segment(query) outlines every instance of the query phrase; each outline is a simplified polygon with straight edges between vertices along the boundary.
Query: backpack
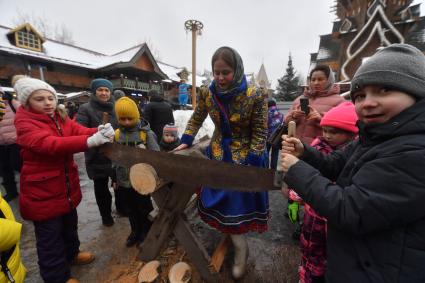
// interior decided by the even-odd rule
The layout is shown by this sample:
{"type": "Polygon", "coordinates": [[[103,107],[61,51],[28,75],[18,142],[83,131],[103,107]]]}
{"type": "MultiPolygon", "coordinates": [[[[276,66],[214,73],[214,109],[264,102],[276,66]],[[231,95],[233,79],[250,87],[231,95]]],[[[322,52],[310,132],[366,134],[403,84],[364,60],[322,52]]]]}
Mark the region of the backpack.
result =
{"type": "MultiPolygon", "coordinates": [[[[140,136],[141,143],[146,144],[147,142],[147,133],[143,130],[139,132],[140,136]]],[[[116,129],[115,132],[115,141],[119,142],[118,141],[120,140],[120,136],[121,134],[120,129],[116,129]]]]}

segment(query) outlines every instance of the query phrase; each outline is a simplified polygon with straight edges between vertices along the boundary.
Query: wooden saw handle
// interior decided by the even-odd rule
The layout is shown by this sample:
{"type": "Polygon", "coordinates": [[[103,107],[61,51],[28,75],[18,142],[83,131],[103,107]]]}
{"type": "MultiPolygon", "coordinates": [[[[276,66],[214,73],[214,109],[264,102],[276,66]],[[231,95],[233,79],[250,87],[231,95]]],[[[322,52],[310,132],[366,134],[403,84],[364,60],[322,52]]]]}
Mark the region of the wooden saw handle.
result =
{"type": "Polygon", "coordinates": [[[109,122],[109,113],[105,112],[102,112],[102,124],[105,124],[109,122]]]}
{"type": "Polygon", "coordinates": [[[296,125],[295,121],[290,121],[288,124],[288,137],[295,137],[296,129],[296,125]]]}

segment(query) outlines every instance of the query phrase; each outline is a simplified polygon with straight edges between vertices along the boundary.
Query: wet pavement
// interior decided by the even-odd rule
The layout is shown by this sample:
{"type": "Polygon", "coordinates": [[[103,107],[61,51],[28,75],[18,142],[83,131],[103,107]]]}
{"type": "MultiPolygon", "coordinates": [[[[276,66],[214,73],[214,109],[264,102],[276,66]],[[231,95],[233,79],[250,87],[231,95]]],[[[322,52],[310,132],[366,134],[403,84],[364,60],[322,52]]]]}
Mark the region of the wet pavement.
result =
{"type": "MultiPolygon", "coordinates": [[[[115,224],[111,227],[106,227],[102,225],[94,195],[93,184],[87,177],[85,171],[83,154],[76,154],[75,159],[79,167],[83,199],[78,208],[79,222],[79,233],[81,244],[81,250],[87,250],[96,253],[96,259],[92,264],[85,266],[76,266],[72,268],[72,276],[85,283],[98,282],[107,282],[132,283],[137,282],[137,275],[142,263],[137,260],[138,251],[137,247],[127,248],[124,243],[130,231],[128,219],[117,215],[114,210],[115,224]]],[[[269,231],[263,234],[251,233],[247,235],[249,246],[248,270],[246,276],[238,282],[297,282],[297,266],[300,257],[298,243],[291,239],[291,234],[295,228],[284,215],[286,201],[278,190],[269,193],[271,216],[269,224],[269,231]]],[[[23,230],[21,244],[22,259],[28,271],[26,282],[31,283],[42,283],[38,269],[34,232],[32,223],[21,219],[17,208],[18,202],[16,199],[10,203],[17,219],[23,223],[23,230]]],[[[212,229],[199,220],[195,211],[189,211],[188,217],[193,229],[211,255],[221,236],[217,231],[212,229]]],[[[171,240],[168,247],[160,257],[163,273],[166,274],[169,268],[181,258],[190,264],[189,260],[175,240],[171,240]]],[[[232,260],[232,251],[226,257],[221,272],[224,282],[233,282],[230,275],[232,260]]],[[[191,282],[202,282],[195,270],[191,282]]]]}

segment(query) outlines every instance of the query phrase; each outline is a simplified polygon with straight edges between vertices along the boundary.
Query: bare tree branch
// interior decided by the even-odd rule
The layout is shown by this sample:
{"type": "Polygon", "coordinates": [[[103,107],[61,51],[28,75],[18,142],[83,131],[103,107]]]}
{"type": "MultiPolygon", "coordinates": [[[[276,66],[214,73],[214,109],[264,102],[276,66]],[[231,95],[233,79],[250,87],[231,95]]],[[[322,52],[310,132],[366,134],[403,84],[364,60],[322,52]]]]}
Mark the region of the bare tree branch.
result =
{"type": "Polygon", "coordinates": [[[17,15],[13,22],[17,26],[26,23],[31,24],[37,31],[41,33],[44,37],[53,39],[63,43],[74,44],[73,35],[71,31],[63,23],[59,25],[55,23],[53,24],[50,23],[45,16],[36,15],[32,12],[31,14],[23,13],[18,10],[17,15]]]}

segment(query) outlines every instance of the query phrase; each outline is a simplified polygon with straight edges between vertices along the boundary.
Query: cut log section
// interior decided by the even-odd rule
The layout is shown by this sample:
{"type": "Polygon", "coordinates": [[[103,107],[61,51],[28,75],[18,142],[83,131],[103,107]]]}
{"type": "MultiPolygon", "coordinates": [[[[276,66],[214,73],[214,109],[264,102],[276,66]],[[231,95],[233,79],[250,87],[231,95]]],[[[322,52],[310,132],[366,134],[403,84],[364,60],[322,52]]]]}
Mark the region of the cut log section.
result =
{"type": "Polygon", "coordinates": [[[163,186],[166,182],[160,179],[157,174],[155,170],[151,165],[144,163],[139,163],[134,165],[130,168],[129,177],[131,183],[133,188],[139,193],[143,195],[147,195],[153,193],[157,189],[163,186]]]}
{"type": "Polygon", "coordinates": [[[224,235],[212,255],[210,265],[217,274],[220,270],[229,247],[231,244],[231,240],[229,236],[230,235],[224,235]]]}
{"type": "Polygon", "coordinates": [[[168,277],[170,283],[186,283],[190,281],[191,280],[192,272],[190,267],[187,263],[183,262],[178,262],[172,266],[169,272],[168,277]]]}
{"type": "Polygon", "coordinates": [[[160,262],[156,260],[154,260],[145,264],[141,269],[138,275],[138,283],[145,283],[160,282],[160,269],[159,271],[160,266],[160,262]]]}

